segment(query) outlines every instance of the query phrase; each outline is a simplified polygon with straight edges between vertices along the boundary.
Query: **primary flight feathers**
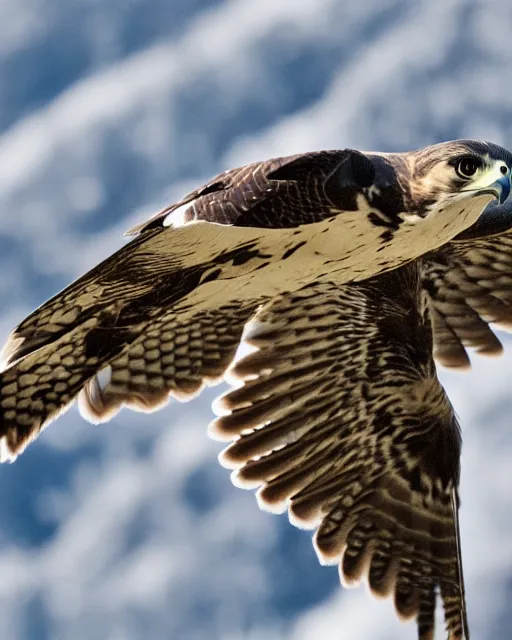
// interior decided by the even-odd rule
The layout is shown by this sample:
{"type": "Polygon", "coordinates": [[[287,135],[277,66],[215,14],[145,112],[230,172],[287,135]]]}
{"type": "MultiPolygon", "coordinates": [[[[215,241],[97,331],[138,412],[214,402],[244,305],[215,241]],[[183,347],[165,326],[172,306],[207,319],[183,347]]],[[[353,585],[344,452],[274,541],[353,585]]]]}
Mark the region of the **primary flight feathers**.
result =
{"type": "Polygon", "coordinates": [[[134,230],[131,242],[37,309],[15,329],[4,348],[0,387],[0,457],[11,461],[77,397],[81,414],[94,423],[110,419],[122,406],[148,411],[162,407],[171,396],[187,399],[226,375],[236,386],[215,404],[220,415],[209,428],[213,436],[231,442],[220,458],[237,485],[257,489],[260,506],[271,511],[288,510],[291,522],[316,529],[315,546],[321,562],[339,564],[341,580],[349,586],[365,578],[376,595],[392,595],[399,616],[416,618],[419,639],[433,639],[436,596],[442,597],[449,640],[468,638],[458,527],[460,433],[455,414],[437,378],[433,357],[449,367],[468,366],[468,346],[486,354],[500,353],[501,344],[488,323],[509,327],[512,318],[512,211],[508,203],[512,155],[502,147],[478,141],[454,141],[403,154],[362,153],[354,150],[316,152],[257,163],[224,173],[134,230]],[[241,341],[252,347],[250,354],[234,362],[241,341]]]}

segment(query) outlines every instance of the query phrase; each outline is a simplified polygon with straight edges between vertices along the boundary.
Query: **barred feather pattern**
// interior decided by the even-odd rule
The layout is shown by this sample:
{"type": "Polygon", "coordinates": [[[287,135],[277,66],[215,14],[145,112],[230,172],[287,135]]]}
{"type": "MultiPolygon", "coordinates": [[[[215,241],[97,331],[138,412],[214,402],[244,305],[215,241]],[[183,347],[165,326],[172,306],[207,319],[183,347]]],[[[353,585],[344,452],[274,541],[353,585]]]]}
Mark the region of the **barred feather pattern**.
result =
{"type": "MultiPolygon", "coordinates": [[[[157,281],[151,264],[145,264],[143,259],[137,259],[140,251],[159,234],[157,230],[135,239],[51,298],[25,318],[16,328],[7,341],[0,356],[1,366],[0,371],[42,347],[58,340],[67,333],[76,329],[79,325],[83,325],[85,329],[94,327],[101,323],[101,319],[115,318],[131,298],[140,299],[153,293],[157,281]]],[[[174,267],[172,256],[169,256],[167,268],[174,267]]],[[[151,259],[151,254],[145,254],[146,258],[151,259]]],[[[164,276],[170,277],[173,273],[168,274],[164,272],[164,276]]]]}
{"type": "Polygon", "coordinates": [[[437,378],[432,357],[432,338],[425,298],[421,291],[419,263],[380,277],[378,283],[340,287],[326,281],[280,297],[261,309],[251,322],[244,338],[254,351],[233,364],[229,374],[239,385],[218,400],[215,407],[220,416],[209,426],[213,437],[232,442],[219,457],[222,465],[234,469],[232,478],[237,487],[258,488],[257,497],[261,507],[275,513],[288,509],[290,521],[300,527],[317,529],[313,541],[321,563],[338,563],[342,582],[349,587],[366,578],[372,592],[379,596],[392,595],[400,618],[416,618],[419,639],[433,639],[436,592],[441,594],[449,640],[468,638],[458,532],[459,428],[451,406],[437,378]]]}
{"type": "MultiPolygon", "coordinates": [[[[3,433],[0,449],[0,456],[11,458],[19,453],[54,419],[67,409],[78,395],[81,414],[92,423],[106,422],[124,406],[141,411],[152,411],[160,408],[172,397],[182,400],[189,400],[206,385],[220,382],[238,347],[244,326],[255,310],[254,305],[244,306],[234,302],[215,310],[189,315],[172,312],[153,313],[138,324],[126,327],[98,326],[98,317],[89,318],[54,341],[31,354],[3,372],[0,388],[0,410],[3,433]],[[94,331],[98,332],[98,344],[89,352],[94,331]],[[130,341],[134,332],[138,337],[130,341]]],[[[102,320],[116,317],[103,310],[102,320]]]]}
{"type": "Polygon", "coordinates": [[[503,352],[502,344],[489,324],[494,324],[507,331],[512,330],[512,234],[508,233],[499,237],[463,242],[453,242],[426,257],[423,284],[430,297],[435,344],[434,353],[436,359],[445,366],[453,368],[469,368],[470,362],[467,348],[483,355],[496,356],[503,352]]]}
{"type": "Polygon", "coordinates": [[[93,423],[104,422],[110,419],[123,407],[148,412],[157,410],[166,404],[171,397],[185,402],[200,392],[204,386],[219,383],[234,357],[242,336],[244,326],[254,311],[253,307],[232,303],[215,310],[194,314],[190,322],[172,310],[148,323],[144,332],[127,347],[101,371],[89,380],[79,396],[79,407],[83,416],[93,423]]]}
{"type": "Polygon", "coordinates": [[[291,520],[300,526],[317,527],[315,542],[321,561],[339,563],[342,580],[348,585],[365,578],[376,595],[393,594],[398,614],[417,619],[420,639],[432,638],[436,593],[440,592],[450,639],[468,637],[457,525],[460,436],[454,413],[436,377],[433,355],[448,366],[468,366],[467,347],[492,355],[502,348],[488,323],[511,327],[512,234],[477,240],[473,226],[494,194],[486,188],[463,198],[450,161],[468,152],[496,160],[495,173],[512,164],[509,152],[486,143],[470,141],[443,144],[407,154],[363,154],[355,150],[327,151],[274,159],[225,172],[134,230],[135,239],[26,317],[11,335],[0,359],[0,460],[11,460],[78,396],[81,413],[94,423],[108,420],[123,406],[145,411],[159,409],[170,396],[184,401],[223,377],[241,340],[255,350],[227,370],[238,383],[217,405],[222,414],[212,426],[211,433],[232,443],[223,454],[222,463],[235,469],[234,483],[258,489],[260,505],[275,512],[288,508],[291,520]]]}

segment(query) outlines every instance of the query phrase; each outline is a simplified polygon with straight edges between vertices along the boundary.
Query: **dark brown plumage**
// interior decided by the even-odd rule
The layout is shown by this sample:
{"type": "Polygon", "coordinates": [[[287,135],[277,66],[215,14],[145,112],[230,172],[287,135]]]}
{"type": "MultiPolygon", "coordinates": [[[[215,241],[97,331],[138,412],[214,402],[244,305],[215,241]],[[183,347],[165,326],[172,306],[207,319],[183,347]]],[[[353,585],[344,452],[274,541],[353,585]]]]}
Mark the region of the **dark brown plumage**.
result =
{"type": "Polygon", "coordinates": [[[259,505],[272,511],[287,510],[297,526],[316,528],[315,543],[321,562],[339,563],[341,579],[348,584],[367,578],[373,593],[393,596],[400,617],[416,617],[420,639],[433,638],[436,593],[440,591],[450,640],[468,637],[458,531],[460,431],[452,408],[437,378],[433,358],[449,366],[468,365],[467,347],[489,354],[502,348],[487,322],[510,323],[512,236],[478,237],[512,226],[508,209],[485,209],[494,198],[504,199],[510,187],[511,153],[488,143],[465,141],[438,145],[406,154],[363,154],[353,150],[319,152],[268,161],[228,171],[131,232],[137,235],[130,243],[36,310],[16,328],[4,350],[4,367],[0,379],[0,458],[12,459],[78,396],[81,413],[94,423],[110,419],[123,405],[150,411],[163,406],[171,395],[185,400],[226,375],[237,380],[236,387],[216,404],[221,414],[211,427],[212,436],[231,441],[220,461],[235,470],[234,483],[258,490],[259,505]],[[254,352],[233,361],[240,344],[250,345],[254,352]]]}

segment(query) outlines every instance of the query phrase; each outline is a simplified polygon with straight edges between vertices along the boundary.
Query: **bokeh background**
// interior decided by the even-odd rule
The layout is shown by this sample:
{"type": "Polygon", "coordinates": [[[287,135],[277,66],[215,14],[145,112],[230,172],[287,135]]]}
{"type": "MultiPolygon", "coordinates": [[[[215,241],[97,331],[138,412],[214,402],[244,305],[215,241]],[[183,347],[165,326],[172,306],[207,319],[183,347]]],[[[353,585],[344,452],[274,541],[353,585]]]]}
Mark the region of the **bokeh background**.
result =
{"type": "MultiPolygon", "coordinates": [[[[223,169],[257,159],[321,148],[404,150],[452,138],[481,137],[512,148],[512,4],[499,0],[0,0],[0,340],[26,313],[122,244],[122,231],[223,169]]],[[[342,593],[335,568],[319,568],[308,533],[293,529],[285,519],[260,512],[252,494],[235,489],[215,458],[222,447],[205,436],[214,390],[188,405],[176,403],[152,416],[122,412],[111,424],[96,428],[82,421],[73,407],[13,464],[0,467],[0,638],[7,640],[241,640],[395,640],[415,638],[414,626],[397,623],[390,602],[371,600],[363,588],[342,593]]],[[[512,355],[495,361],[475,360],[471,374],[441,374],[464,427],[461,524],[470,621],[475,639],[502,639],[512,637],[512,424],[512,355]]]]}

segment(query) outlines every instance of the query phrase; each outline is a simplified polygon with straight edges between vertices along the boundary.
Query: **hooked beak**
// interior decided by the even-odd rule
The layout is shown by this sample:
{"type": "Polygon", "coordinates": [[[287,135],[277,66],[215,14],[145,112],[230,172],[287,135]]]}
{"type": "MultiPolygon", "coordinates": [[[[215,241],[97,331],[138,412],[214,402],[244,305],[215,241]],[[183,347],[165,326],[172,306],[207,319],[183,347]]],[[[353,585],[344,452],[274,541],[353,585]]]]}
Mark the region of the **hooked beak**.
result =
{"type": "Polygon", "coordinates": [[[492,195],[498,200],[500,205],[504,203],[507,199],[511,191],[511,172],[504,163],[498,162],[491,170],[483,174],[479,179],[475,181],[466,189],[461,190],[473,192],[475,196],[486,194],[492,195]]]}
{"type": "Polygon", "coordinates": [[[502,173],[504,165],[500,165],[499,169],[495,168],[492,175],[488,174],[481,179],[477,185],[473,184],[473,188],[475,195],[485,193],[489,193],[495,196],[498,202],[490,202],[473,225],[454,238],[454,240],[467,240],[488,237],[506,232],[512,230],[512,198],[508,200],[511,190],[511,173],[510,168],[506,173],[502,173]],[[496,179],[487,186],[485,182],[490,180],[494,177],[496,179]]]}
{"type": "Polygon", "coordinates": [[[510,193],[511,187],[510,175],[506,174],[501,177],[494,182],[490,185],[490,189],[496,190],[498,196],[499,204],[503,204],[508,197],[510,193]]]}

